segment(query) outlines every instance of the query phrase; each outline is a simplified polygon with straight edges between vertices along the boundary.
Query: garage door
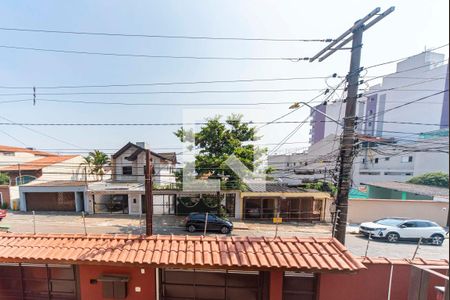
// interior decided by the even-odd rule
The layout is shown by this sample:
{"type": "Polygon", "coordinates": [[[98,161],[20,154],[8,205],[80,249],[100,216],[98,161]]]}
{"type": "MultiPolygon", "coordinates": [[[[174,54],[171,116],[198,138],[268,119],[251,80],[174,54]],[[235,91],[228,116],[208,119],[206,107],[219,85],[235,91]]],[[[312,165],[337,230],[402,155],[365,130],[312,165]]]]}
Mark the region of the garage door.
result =
{"type": "Polygon", "coordinates": [[[254,300],[263,299],[263,294],[267,289],[263,288],[263,284],[258,272],[229,271],[221,270],[190,270],[168,269],[160,270],[160,300],[202,299],[241,300],[254,300]]]}
{"type": "Polygon", "coordinates": [[[66,265],[39,265],[17,264],[10,264],[8,265],[0,265],[0,299],[11,300],[57,300],[76,300],[78,295],[76,280],[75,270],[74,266],[66,265]]]}
{"type": "Polygon", "coordinates": [[[47,193],[45,192],[39,193],[36,192],[32,193],[25,193],[27,211],[75,211],[75,193],[71,192],[51,192],[47,193]]]}

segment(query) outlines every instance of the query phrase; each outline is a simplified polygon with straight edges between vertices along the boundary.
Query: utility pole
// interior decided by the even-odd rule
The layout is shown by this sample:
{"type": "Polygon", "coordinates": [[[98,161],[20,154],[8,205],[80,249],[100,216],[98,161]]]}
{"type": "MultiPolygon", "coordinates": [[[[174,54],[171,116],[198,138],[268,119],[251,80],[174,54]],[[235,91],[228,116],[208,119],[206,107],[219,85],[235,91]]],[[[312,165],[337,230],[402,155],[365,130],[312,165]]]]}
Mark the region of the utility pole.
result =
{"type": "Polygon", "coordinates": [[[354,25],[309,60],[311,62],[318,58],[320,62],[324,60],[338,50],[344,50],[343,46],[352,41],[350,66],[350,70],[347,76],[347,87],[346,108],[343,127],[343,133],[340,148],[339,160],[340,158],[338,185],[338,190],[336,202],[336,210],[340,212],[336,222],[336,232],[334,236],[343,244],[345,244],[345,238],[347,222],[348,206],[348,197],[351,186],[351,173],[355,152],[354,148],[355,138],[355,123],[356,107],[358,95],[359,77],[361,70],[360,64],[363,32],[392,12],[396,9],[393,7],[378,15],[380,8],[376,8],[366,16],[354,23],[354,25]],[[370,22],[366,24],[364,24],[374,16],[378,16],[370,22]]]}
{"type": "Polygon", "coordinates": [[[146,235],[153,235],[152,226],[153,204],[152,181],[152,173],[153,169],[150,150],[147,149],[145,152],[145,157],[146,161],[145,168],[145,201],[147,206],[146,217],[146,235]]]}

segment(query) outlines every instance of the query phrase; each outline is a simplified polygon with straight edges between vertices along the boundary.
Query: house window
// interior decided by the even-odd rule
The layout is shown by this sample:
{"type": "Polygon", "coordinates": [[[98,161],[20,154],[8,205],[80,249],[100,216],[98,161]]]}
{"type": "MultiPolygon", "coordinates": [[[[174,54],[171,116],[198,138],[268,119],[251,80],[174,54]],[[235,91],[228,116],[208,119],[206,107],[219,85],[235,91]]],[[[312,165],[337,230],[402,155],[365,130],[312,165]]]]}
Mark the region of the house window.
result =
{"type": "Polygon", "coordinates": [[[389,161],[391,159],[389,157],[385,157],[384,159],[385,161],[389,161]]]}
{"type": "Polygon", "coordinates": [[[286,166],[289,167],[289,163],[286,163],[286,166]]]}
{"type": "Polygon", "coordinates": [[[3,156],[15,156],[15,152],[0,152],[3,156]]]}
{"type": "Polygon", "coordinates": [[[375,158],[374,162],[376,163],[374,164],[378,164],[379,160],[378,158],[375,158]]]}
{"type": "Polygon", "coordinates": [[[132,173],[132,166],[126,166],[122,167],[122,174],[125,175],[132,175],[133,171],[132,173]]]}
{"type": "Polygon", "coordinates": [[[364,157],[362,160],[363,165],[365,162],[366,164],[366,159],[364,157]]]}
{"type": "Polygon", "coordinates": [[[413,161],[413,157],[411,156],[405,156],[401,157],[401,162],[404,163],[412,162],[413,161]]]}

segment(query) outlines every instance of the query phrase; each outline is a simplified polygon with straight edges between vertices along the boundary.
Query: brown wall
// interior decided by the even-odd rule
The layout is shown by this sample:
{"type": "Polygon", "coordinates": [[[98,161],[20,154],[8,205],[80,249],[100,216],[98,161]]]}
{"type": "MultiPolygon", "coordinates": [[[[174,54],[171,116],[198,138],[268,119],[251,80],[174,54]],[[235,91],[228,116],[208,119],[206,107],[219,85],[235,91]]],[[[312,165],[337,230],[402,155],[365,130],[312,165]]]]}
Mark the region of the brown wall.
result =
{"type": "Polygon", "coordinates": [[[7,203],[9,209],[10,205],[10,197],[9,186],[7,185],[1,185],[0,188],[0,192],[2,195],[4,204],[5,203],[7,203]]]}
{"type": "MultiPolygon", "coordinates": [[[[344,299],[349,300],[361,300],[359,299],[372,300],[387,299],[389,282],[390,268],[390,264],[365,264],[368,269],[360,271],[356,274],[323,274],[320,276],[319,295],[318,300],[344,299]]],[[[391,299],[402,300],[408,298],[409,284],[410,286],[411,265],[403,264],[395,264],[393,271],[391,295],[391,299]]],[[[436,293],[433,287],[438,284],[443,285],[445,280],[432,276],[430,280],[428,299],[436,299],[436,293]]]]}
{"type": "Polygon", "coordinates": [[[109,299],[103,297],[102,285],[101,281],[94,284],[89,283],[91,279],[96,279],[105,274],[112,275],[127,275],[129,276],[127,300],[139,300],[143,299],[150,300],[156,300],[156,277],[154,268],[144,267],[143,268],[137,267],[113,267],[90,265],[80,265],[79,270],[80,290],[81,300],[93,299],[98,300],[109,299]],[[135,290],[136,286],[141,288],[141,292],[136,292],[135,290]],[[145,269],[145,274],[141,274],[141,269],[145,269]]]}
{"type": "Polygon", "coordinates": [[[446,226],[447,221],[449,202],[442,202],[426,200],[401,200],[367,199],[351,199],[349,202],[349,206],[348,221],[351,223],[360,223],[374,220],[386,217],[401,217],[410,218],[427,219],[436,222],[442,226],[446,226]]]}

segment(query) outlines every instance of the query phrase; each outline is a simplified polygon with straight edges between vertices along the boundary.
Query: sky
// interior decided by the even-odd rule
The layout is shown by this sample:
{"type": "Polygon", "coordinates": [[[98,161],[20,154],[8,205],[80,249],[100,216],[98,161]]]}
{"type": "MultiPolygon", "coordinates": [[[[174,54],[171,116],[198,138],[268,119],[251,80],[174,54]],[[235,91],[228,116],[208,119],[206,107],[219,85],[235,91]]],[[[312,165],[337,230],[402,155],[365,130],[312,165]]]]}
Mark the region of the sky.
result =
{"type": "MultiPolygon", "coordinates": [[[[20,86],[27,89],[0,89],[0,121],[36,123],[182,123],[188,116],[199,121],[218,115],[226,116],[232,113],[242,113],[246,121],[267,122],[289,112],[290,103],[309,100],[318,95],[320,90],[338,84],[338,79],[323,79],[154,86],[142,86],[74,89],[45,89],[46,86],[127,84],[165,82],[208,81],[246,79],[308,77],[327,77],[334,73],[343,76],[348,72],[350,51],[339,51],[323,62],[280,60],[263,61],[171,59],[70,54],[0,48],[0,87],[20,86]],[[51,102],[40,99],[98,102],[179,104],[231,103],[248,104],[266,102],[277,103],[273,105],[233,106],[131,106],[51,102]],[[9,102],[4,101],[32,99],[32,86],[36,87],[37,102],[35,106],[31,101],[9,102]],[[110,94],[78,95],[51,95],[72,92],[93,92],[110,94]],[[313,89],[312,91],[264,92],[259,90],[293,90],[313,89]],[[157,94],[135,94],[143,92],[164,92],[157,94]],[[242,90],[258,90],[261,92],[242,92],[242,90]],[[166,93],[196,91],[197,93],[166,93]],[[229,91],[211,93],[204,91],[229,91]]],[[[396,1],[267,1],[258,0],[232,1],[25,1],[4,0],[0,4],[0,27],[76,31],[158,35],[293,39],[319,39],[336,38],[357,20],[379,6],[383,11],[393,5],[397,10],[364,33],[361,65],[366,66],[404,57],[448,43],[449,9],[447,0],[421,1],[404,0],[396,1]]],[[[271,57],[280,58],[311,57],[327,44],[319,42],[295,42],[206,40],[74,35],[6,31],[0,30],[0,45],[83,51],[182,56],[271,57]]],[[[69,127],[47,126],[18,126],[0,125],[0,144],[32,147],[61,153],[103,149],[110,154],[128,142],[145,141],[156,151],[177,151],[181,146],[173,133],[180,126],[73,126],[69,127]]],[[[260,144],[272,149],[298,124],[271,124],[259,130],[260,144]]],[[[277,152],[300,150],[308,146],[310,125],[306,124],[277,152]]],[[[395,72],[395,63],[371,69],[365,76],[374,76],[395,72]]],[[[289,121],[302,121],[308,117],[309,111],[305,106],[282,120],[289,121]]],[[[447,53],[449,48],[443,48],[440,53],[447,53]]]]}

